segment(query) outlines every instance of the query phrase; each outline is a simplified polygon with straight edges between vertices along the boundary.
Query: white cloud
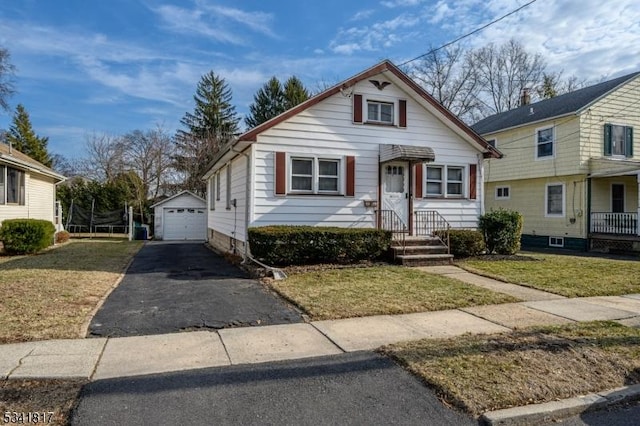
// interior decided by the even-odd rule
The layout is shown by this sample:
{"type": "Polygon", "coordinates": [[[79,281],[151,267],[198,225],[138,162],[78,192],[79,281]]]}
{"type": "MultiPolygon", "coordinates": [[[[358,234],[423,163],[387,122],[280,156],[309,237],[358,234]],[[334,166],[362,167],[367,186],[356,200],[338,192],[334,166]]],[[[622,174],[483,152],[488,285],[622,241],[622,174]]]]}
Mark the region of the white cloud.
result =
{"type": "Polygon", "coordinates": [[[254,32],[274,38],[276,37],[271,27],[273,15],[262,12],[247,12],[240,9],[220,6],[204,0],[196,0],[193,8],[185,8],[172,5],[167,5],[151,8],[161,19],[169,30],[183,34],[194,34],[214,39],[220,42],[241,45],[247,44],[245,37],[239,36],[245,32],[240,30],[231,23],[238,24],[254,32]]]}
{"type": "Polygon", "coordinates": [[[375,12],[375,10],[370,9],[366,10],[359,11],[353,16],[348,20],[353,22],[358,21],[365,20],[372,16],[375,12]]]}
{"type": "Polygon", "coordinates": [[[380,4],[388,8],[404,7],[411,6],[415,6],[421,3],[422,3],[423,0],[395,0],[391,1],[381,1],[380,4]]]}
{"type": "Polygon", "coordinates": [[[408,38],[414,37],[415,33],[409,30],[416,27],[420,22],[420,17],[406,13],[398,16],[392,19],[374,23],[370,25],[357,27],[352,27],[341,30],[335,38],[330,42],[329,47],[334,53],[341,54],[350,55],[358,51],[365,51],[372,52],[387,48],[397,44],[408,38]]]}

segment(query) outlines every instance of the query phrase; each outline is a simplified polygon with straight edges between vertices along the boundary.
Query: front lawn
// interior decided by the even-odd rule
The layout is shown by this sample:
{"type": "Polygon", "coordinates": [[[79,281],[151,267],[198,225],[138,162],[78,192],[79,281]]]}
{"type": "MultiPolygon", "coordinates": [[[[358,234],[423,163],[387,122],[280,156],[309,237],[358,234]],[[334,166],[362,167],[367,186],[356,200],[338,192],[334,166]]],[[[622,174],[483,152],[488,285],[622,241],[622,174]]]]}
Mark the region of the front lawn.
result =
{"type": "Polygon", "coordinates": [[[131,258],[141,247],[140,241],[109,240],[74,240],[67,244],[47,250],[37,255],[23,256],[0,256],[0,343],[5,343],[58,338],[84,338],[82,327],[88,316],[108,290],[116,281],[131,258]]]}
{"type": "Polygon", "coordinates": [[[272,282],[272,288],[305,311],[314,320],[322,320],[388,314],[398,314],[451,309],[479,305],[515,302],[520,301],[510,296],[497,293],[449,278],[423,272],[415,269],[397,266],[375,266],[377,267],[333,269],[308,272],[291,275],[285,280],[272,282]]]}
{"type": "Polygon", "coordinates": [[[511,283],[518,284],[569,297],[583,297],[640,293],[640,263],[636,260],[619,260],[595,257],[546,254],[537,254],[527,254],[536,260],[484,260],[480,257],[461,261],[457,264],[465,269],[511,283]]]}
{"type": "Polygon", "coordinates": [[[474,415],[493,410],[563,399],[633,384],[640,383],[640,330],[623,326],[614,322],[592,322],[550,327],[524,329],[505,334],[464,336],[453,339],[421,340],[382,347],[381,351],[396,360],[431,386],[446,402],[474,415]]]}

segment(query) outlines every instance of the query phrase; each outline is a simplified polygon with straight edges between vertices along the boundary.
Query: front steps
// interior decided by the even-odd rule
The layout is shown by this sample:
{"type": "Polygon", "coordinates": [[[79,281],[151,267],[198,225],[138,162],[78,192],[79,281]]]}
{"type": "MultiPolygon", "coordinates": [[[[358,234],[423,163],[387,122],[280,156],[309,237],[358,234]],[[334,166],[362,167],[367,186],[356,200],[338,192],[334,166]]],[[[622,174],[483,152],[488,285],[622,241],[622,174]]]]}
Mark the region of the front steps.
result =
{"type": "Polygon", "coordinates": [[[453,255],[448,254],[446,246],[437,237],[425,236],[406,236],[404,242],[405,246],[403,251],[402,239],[393,239],[391,247],[395,261],[404,266],[422,266],[447,265],[452,263],[453,255]]]}

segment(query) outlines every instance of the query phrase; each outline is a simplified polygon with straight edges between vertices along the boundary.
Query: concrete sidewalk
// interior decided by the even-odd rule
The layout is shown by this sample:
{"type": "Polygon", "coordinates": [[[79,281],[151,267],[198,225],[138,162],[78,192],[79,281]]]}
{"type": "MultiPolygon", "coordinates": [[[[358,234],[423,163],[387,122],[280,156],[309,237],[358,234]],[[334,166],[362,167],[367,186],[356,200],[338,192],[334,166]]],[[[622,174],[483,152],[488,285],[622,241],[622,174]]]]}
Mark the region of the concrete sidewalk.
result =
{"type": "Polygon", "coordinates": [[[519,327],[597,320],[615,320],[627,325],[640,326],[640,295],[543,300],[497,305],[481,306],[443,311],[390,316],[386,315],[296,324],[224,329],[216,331],[202,331],[146,336],[42,341],[0,345],[0,378],[84,378],[92,380],[221,366],[296,359],[374,349],[382,345],[415,339],[453,337],[467,333],[491,333],[508,332],[519,327]]]}

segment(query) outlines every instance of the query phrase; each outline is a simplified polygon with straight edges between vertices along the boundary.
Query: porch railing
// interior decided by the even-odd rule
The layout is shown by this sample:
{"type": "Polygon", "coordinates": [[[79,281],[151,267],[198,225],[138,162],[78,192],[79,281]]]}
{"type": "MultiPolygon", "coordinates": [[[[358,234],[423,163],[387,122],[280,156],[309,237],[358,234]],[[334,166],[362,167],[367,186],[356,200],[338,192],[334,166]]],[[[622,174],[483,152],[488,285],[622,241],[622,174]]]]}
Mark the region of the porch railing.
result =
{"type": "Polygon", "coordinates": [[[437,237],[447,248],[447,253],[450,253],[450,229],[451,227],[447,220],[438,212],[434,210],[418,210],[414,212],[415,216],[414,226],[416,235],[428,235],[437,237]]]}
{"type": "Polygon", "coordinates": [[[379,221],[378,228],[390,231],[392,232],[392,237],[401,243],[402,253],[404,254],[406,250],[406,241],[405,237],[408,232],[407,226],[399,215],[393,210],[376,210],[375,213],[379,221]]]}
{"type": "Polygon", "coordinates": [[[592,212],[590,219],[590,233],[599,233],[623,235],[638,235],[638,214],[634,212],[631,213],[592,212]]]}

